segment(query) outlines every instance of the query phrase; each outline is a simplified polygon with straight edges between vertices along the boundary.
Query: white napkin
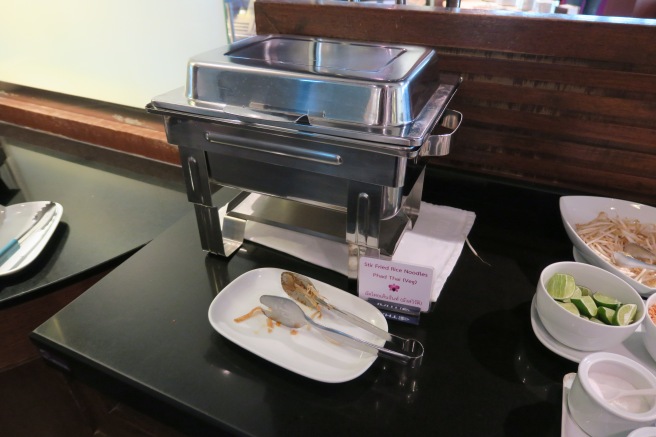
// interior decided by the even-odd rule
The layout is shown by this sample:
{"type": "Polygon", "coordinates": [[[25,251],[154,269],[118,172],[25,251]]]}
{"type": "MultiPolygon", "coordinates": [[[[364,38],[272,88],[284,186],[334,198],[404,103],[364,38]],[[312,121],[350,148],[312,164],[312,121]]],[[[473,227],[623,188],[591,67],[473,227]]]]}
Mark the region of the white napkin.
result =
{"type": "MultiPolygon", "coordinates": [[[[440,206],[422,202],[419,216],[413,229],[405,232],[392,258],[393,261],[430,267],[434,269],[433,284],[430,301],[436,301],[448,277],[451,273],[464,246],[465,240],[473,225],[476,213],[446,206],[440,206]]],[[[281,251],[319,266],[347,275],[348,269],[348,252],[346,243],[331,241],[277,227],[255,222],[247,221],[244,239],[281,251]]]]}

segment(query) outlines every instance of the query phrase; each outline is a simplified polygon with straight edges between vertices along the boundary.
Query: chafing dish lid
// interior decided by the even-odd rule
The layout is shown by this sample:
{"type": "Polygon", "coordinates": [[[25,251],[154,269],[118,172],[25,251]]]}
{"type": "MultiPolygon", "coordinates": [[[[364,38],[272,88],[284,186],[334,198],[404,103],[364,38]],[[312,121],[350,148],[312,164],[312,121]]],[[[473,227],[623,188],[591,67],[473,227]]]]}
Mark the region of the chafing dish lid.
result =
{"type": "Polygon", "coordinates": [[[296,129],[398,144],[419,145],[434,125],[458,85],[440,87],[436,53],[430,48],[395,44],[353,42],[331,39],[283,35],[259,35],[194,57],[189,60],[184,95],[178,90],[153,99],[152,107],[269,125],[292,126],[296,129]]]}

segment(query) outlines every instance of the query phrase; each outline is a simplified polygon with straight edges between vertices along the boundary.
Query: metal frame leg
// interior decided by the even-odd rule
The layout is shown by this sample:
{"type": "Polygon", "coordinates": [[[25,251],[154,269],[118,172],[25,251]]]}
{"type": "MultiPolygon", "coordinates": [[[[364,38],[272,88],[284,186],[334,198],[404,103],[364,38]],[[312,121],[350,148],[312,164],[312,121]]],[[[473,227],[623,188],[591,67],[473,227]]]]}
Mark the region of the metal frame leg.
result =
{"type": "Polygon", "coordinates": [[[242,245],[246,221],[241,219],[229,216],[227,213],[239,204],[249,193],[239,192],[221,205],[214,205],[211,189],[207,159],[204,151],[185,147],[179,147],[181,161],[187,189],[187,198],[194,206],[202,249],[218,255],[229,256],[242,245]]]}
{"type": "Polygon", "coordinates": [[[374,185],[356,182],[350,182],[347,205],[346,243],[348,243],[349,255],[348,265],[349,269],[348,274],[349,278],[357,278],[357,274],[360,256],[364,256],[376,258],[380,257],[379,245],[382,205],[382,187],[374,185]]]}

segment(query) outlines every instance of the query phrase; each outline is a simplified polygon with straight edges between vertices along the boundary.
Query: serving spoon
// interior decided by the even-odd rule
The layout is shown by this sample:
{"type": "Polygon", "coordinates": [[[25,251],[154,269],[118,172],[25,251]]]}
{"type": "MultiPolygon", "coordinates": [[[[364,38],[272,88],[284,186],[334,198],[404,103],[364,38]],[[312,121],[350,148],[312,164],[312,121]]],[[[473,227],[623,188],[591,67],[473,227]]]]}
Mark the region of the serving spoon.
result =
{"type": "Polygon", "coordinates": [[[295,329],[308,325],[317,329],[328,338],[338,343],[346,345],[358,350],[377,355],[383,358],[389,359],[413,367],[420,366],[424,351],[423,345],[414,339],[412,350],[407,353],[398,352],[350,335],[346,333],[317,323],[304,312],[297,303],[290,299],[282,297],[269,295],[264,295],[260,297],[260,303],[270,308],[263,308],[264,314],[271,319],[288,327],[295,329]]]}
{"type": "Polygon", "coordinates": [[[605,400],[610,401],[623,397],[634,396],[656,396],[656,388],[640,389],[623,389],[607,385],[603,385],[604,389],[603,396],[605,400]]]}

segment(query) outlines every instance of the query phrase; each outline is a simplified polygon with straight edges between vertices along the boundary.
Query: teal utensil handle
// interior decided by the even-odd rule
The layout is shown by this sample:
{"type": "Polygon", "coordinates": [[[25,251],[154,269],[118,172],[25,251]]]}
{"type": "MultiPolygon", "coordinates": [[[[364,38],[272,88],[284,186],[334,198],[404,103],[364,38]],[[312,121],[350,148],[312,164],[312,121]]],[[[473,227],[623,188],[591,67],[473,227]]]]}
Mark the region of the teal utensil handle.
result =
{"type": "Polygon", "coordinates": [[[15,238],[11,240],[0,249],[0,263],[3,262],[14,254],[20,247],[19,240],[15,238]]]}

